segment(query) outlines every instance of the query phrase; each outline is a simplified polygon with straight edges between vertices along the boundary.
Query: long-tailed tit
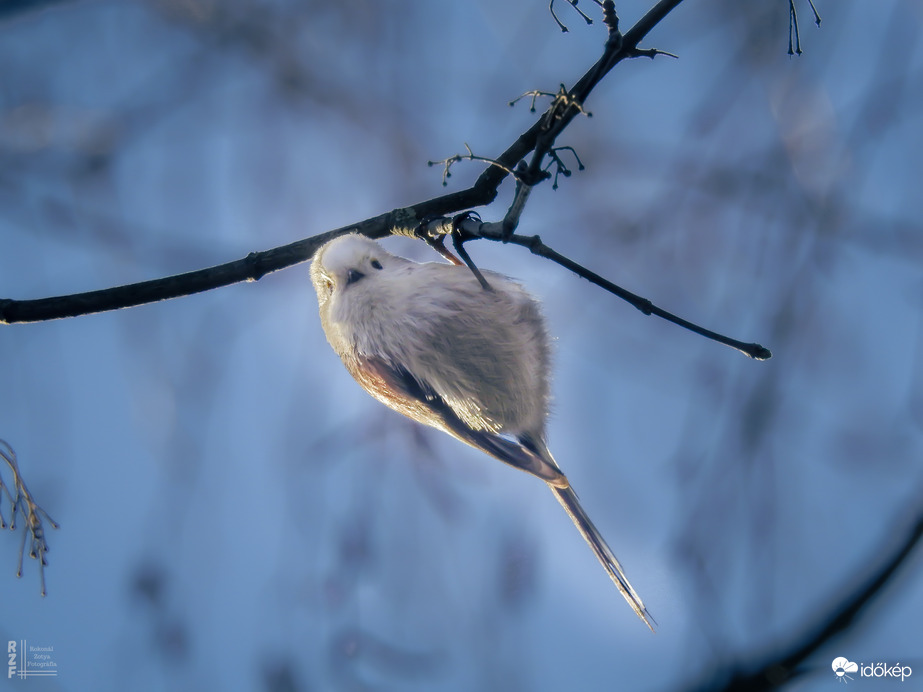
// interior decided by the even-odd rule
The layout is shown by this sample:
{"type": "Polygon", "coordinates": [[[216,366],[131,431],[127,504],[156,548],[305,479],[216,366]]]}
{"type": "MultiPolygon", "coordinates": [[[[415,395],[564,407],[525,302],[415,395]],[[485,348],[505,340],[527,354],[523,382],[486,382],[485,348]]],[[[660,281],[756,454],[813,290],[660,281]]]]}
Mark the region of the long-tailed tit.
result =
{"type": "Polygon", "coordinates": [[[377,242],[355,233],[331,240],[315,253],[310,275],[318,297],[320,317],[327,339],[357,382],[382,403],[412,419],[441,430],[506,463],[545,480],[635,613],[652,629],[650,615],[625,576],[619,562],[582,507],[577,496],[545,445],[545,427],[549,398],[549,339],[538,302],[519,285],[498,273],[483,272],[491,288],[485,290],[467,267],[443,263],[418,263],[388,253],[377,242]]]}

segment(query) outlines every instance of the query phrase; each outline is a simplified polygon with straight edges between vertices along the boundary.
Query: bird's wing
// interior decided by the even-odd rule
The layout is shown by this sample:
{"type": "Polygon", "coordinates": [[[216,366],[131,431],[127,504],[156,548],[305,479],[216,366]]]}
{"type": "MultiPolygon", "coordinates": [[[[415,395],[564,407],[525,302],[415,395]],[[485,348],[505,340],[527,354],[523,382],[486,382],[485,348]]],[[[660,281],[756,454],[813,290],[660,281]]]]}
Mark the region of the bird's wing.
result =
{"type": "Polygon", "coordinates": [[[563,488],[568,486],[567,478],[556,467],[528,448],[489,431],[473,429],[464,422],[444,399],[428,384],[417,379],[404,368],[392,365],[379,357],[364,356],[352,362],[346,362],[347,368],[360,385],[381,402],[402,414],[419,422],[445,431],[462,441],[510,465],[534,475],[552,485],[563,488]]]}

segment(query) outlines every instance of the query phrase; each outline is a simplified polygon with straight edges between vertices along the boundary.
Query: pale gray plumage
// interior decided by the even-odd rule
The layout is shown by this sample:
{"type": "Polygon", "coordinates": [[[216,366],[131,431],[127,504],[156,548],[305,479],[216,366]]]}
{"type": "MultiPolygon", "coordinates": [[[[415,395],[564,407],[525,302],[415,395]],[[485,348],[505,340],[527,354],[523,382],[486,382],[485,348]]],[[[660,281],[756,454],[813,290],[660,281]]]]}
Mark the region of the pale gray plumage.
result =
{"type": "Polygon", "coordinates": [[[633,609],[650,628],[650,615],[629,583],[614,555],[582,508],[572,488],[545,445],[545,423],[548,412],[550,356],[549,339],[539,305],[520,285],[495,272],[483,272],[491,288],[486,291],[467,267],[443,263],[420,264],[388,253],[377,243],[356,233],[334,239],[316,251],[310,273],[318,298],[321,323],[331,345],[355,379],[378,400],[414,420],[442,430],[500,460],[536,475],[547,483],[633,609]]]}

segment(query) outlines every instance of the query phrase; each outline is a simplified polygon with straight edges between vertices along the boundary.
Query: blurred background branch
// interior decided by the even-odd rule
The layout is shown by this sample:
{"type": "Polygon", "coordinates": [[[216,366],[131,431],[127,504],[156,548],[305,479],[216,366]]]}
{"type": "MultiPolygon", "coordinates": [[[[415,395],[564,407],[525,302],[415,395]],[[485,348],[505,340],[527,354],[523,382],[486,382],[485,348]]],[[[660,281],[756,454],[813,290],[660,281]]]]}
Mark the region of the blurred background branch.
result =
{"type": "Polygon", "coordinates": [[[923,535],[923,518],[916,503],[912,504],[910,516],[914,517],[910,524],[903,516],[882,538],[885,549],[868,561],[869,567],[854,570],[861,577],[842,588],[832,601],[829,609],[811,618],[815,622],[802,626],[802,636],[788,637],[773,653],[759,657],[750,653],[750,660],[718,664],[707,676],[710,680],[694,687],[702,692],[757,692],[782,688],[810,672],[829,667],[829,656],[818,659],[819,651],[846,637],[852,627],[860,624],[860,617],[868,617],[868,611],[917,548],[923,535]]]}

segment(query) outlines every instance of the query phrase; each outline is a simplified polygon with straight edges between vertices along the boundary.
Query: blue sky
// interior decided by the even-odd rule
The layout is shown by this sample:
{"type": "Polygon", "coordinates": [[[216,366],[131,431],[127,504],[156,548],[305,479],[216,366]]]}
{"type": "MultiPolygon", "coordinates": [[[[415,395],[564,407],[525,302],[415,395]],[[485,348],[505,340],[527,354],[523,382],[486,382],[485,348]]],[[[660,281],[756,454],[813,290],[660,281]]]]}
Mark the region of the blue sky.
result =
{"type": "MultiPolygon", "coordinates": [[[[0,689],[94,690],[299,689],[679,689],[729,657],[747,657],[789,641],[867,573],[909,521],[921,488],[921,264],[921,10],[915,2],[887,0],[873,9],[820,1],[821,29],[801,4],[803,57],[787,57],[787,3],[684,2],[645,43],[681,56],[623,63],[608,76],[558,143],[575,146],[587,169],[534,192],[519,229],[688,320],[773,348],[773,360],[761,364],[648,316],[520,248],[476,243],[468,248],[478,265],[517,277],[543,301],[556,349],[549,445],[661,627],[655,636],[636,620],[543,484],[433,431],[423,431],[380,406],[353,383],[325,342],[305,265],[218,291],[124,311],[0,329],[0,436],[14,447],[31,491],[62,527],[49,535],[48,597],[40,597],[35,563],[16,580],[18,536],[0,533],[1,639],[54,646],[57,679],[0,680],[0,689]]],[[[425,163],[465,150],[496,156],[537,118],[515,95],[574,82],[602,51],[603,27],[585,25],[562,1],[555,6],[572,31],[558,32],[544,2],[390,3],[191,2],[68,2],[0,19],[0,297],[35,298],[114,286],[222,263],[442,194],[440,174],[425,163]]],[[[831,660],[923,662],[917,556],[850,634],[812,659],[812,673],[791,689],[831,689],[831,660]]],[[[482,169],[472,162],[455,166],[448,190],[463,189],[482,169]]],[[[386,247],[419,260],[436,260],[426,248],[395,238],[386,247]]],[[[649,7],[635,1],[617,4],[626,28],[649,7]]],[[[513,189],[507,181],[485,219],[501,218],[513,189]]]]}

